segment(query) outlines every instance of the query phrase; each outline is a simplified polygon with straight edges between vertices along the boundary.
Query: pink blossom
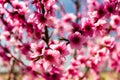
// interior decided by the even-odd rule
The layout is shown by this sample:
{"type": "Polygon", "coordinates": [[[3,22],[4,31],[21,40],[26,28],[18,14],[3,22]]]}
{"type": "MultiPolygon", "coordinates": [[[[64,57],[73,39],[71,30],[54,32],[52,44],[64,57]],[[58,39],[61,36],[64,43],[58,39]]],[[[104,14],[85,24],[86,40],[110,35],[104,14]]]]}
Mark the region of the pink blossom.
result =
{"type": "Polygon", "coordinates": [[[118,15],[113,15],[112,14],[110,23],[113,28],[116,28],[120,23],[120,19],[118,15]]]}
{"type": "Polygon", "coordinates": [[[111,49],[115,47],[115,39],[114,38],[109,36],[105,36],[102,41],[101,44],[104,44],[102,45],[111,49]]]}
{"type": "Polygon", "coordinates": [[[109,3],[111,2],[105,2],[105,9],[107,10],[108,14],[115,14],[116,12],[115,7],[115,3],[113,2],[109,3]]]}
{"type": "Polygon", "coordinates": [[[74,14],[70,13],[65,15],[64,15],[62,19],[63,19],[63,21],[67,22],[76,20],[76,16],[74,14]]]}
{"type": "Polygon", "coordinates": [[[67,1],[55,0],[0,0],[0,66],[4,67],[8,67],[9,79],[7,80],[11,80],[13,77],[16,78],[14,71],[18,71],[20,75],[23,73],[22,80],[37,80],[37,78],[44,80],[88,80],[89,73],[93,73],[94,80],[100,80],[102,71],[107,70],[113,71],[119,73],[120,73],[120,34],[120,0],[73,0],[72,4],[74,5],[74,12],[69,12],[64,4],[67,1]]]}
{"type": "Polygon", "coordinates": [[[35,49],[37,53],[38,52],[40,54],[42,54],[42,48],[43,50],[45,46],[44,42],[40,42],[42,43],[39,43],[35,49]]]}
{"type": "Polygon", "coordinates": [[[69,35],[68,38],[68,39],[70,43],[71,48],[80,49],[85,41],[86,40],[84,36],[82,36],[79,32],[75,32],[75,33],[69,35]]]}
{"type": "Polygon", "coordinates": [[[73,28],[72,27],[72,32],[81,32],[82,31],[81,28],[81,24],[73,23],[75,22],[70,22],[73,28]]]}
{"type": "Polygon", "coordinates": [[[21,47],[20,49],[23,55],[24,54],[28,54],[28,52],[29,52],[31,48],[29,43],[24,43],[21,47]]]}
{"type": "Polygon", "coordinates": [[[95,28],[93,24],[94,23],[91,23],[89,19],[85,18],[83,18],[82,21],[82,27],[83,35],[92,37],[94,33],[95,28]]]}
{"type": "Polygon", "coordinates": [[[21,1],[14,0],[13,2],[12,0],[12,5],[15,10],[16,12],[17,10],[20,14],[24,15],[27,11],[28,10],[27,5],[25,2],[21,1]]]}
{"type": "Polygon", "coordinates": [[[55,50],[59,51],[62,56],[65,56],[69,54],[66,48],[66,43],[62,42],[63,43],[57,44],[53,45],[55,44],[51,45],[49,46],[54,50],[55,50]]]}
{"type": "Polygon", "coordinates": [[[46,62],[47,65],[53,65],[57,66],[60,65],[60,60],[61,62],[60,56],[60,52],[55,50],[46,50],[44,53],[44,58],[46,62]]]}
{"type": "Polygon", "coordinates": [[[99,5],[98,1],[94,0],[87,0],[88,6],[89,11],[91,12],[97,9],[99,5]]]}
{"type": "Polygon", "coordinates": [[[42,2],[46,7],[47,8],[48,8],[54,4],[55,2],[55,0],[42,0],[42,2]]]}
{"type": "Polygon", "coordinates": [[[101,4],[97,10],[97,16],[96,16],[98,19],[103,17],[103,15],[104,17],[106,12],[104,4],[101,4]]]}
{"type": "Polygon", "coordinates": [[[97,35],[103,36],[107,34],[106,28],[107,29],[109,27],[109,23],[106,22],[108,21],[101,19],[100,20],[99,19],[97,23],[95,23],[96,28],[95,33],[97,35]]]}
{"type": "Polygon", "coordinates": [[[79,55],[77,59],[79,63],[84,65],[85,66],[87,61],[87,57],[80,55],[79,55]]]}
{"type": "Polygon", "coordinates": [[[60,69],[55,67],[53,67],[49,72],[45,72],[43,75],[43,76],[45,79],[46,80],[61,80],[62,74],[60,73],[62,73],[60,69]]]}
{"type": "Polygon", "coordinates": [[[43,14],[40,14],[36,17],[38,17],[38,21],[42,23],[45,23],[47,19],[46,18],[43,14]]]}
{"type": "Polygon", "coordinates": [[[93,61],[97,64],[101,64],[105,62],[109,57],[108,57],[110,52],[109,49],[105,48],[101,48],[103,49],[99,49],[96,53],[97,53],[94,58],[95,58],[95,61],[93,61]]]}

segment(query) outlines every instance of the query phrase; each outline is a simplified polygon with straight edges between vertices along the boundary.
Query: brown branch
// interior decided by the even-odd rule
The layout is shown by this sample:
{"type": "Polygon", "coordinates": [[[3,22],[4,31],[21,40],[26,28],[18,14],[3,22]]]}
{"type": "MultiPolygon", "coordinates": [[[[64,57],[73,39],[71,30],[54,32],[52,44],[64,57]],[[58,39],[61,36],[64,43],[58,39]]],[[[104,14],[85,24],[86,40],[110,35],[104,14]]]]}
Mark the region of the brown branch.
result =
{"type": "Polygon", "coordinates": [[[48,48],[49,48],[49,45],[48,45],[50,37],[49,38],[49,33],[46,25],[44,28],[44,30],[45,30],[43,39],[46,43],[48,48]]]}
{"type": "MultiPolygon", "coordinates": [[[[12,62],[11,68],[9,72],[9,75],[8,80],[11,80],[12,78],[12,76],[10,76],[14,73],[14,69],[15,61],[14,59],[12,62]]],[[[13,76],[13,80],[16,80],[15,76],[13,76]]]]}

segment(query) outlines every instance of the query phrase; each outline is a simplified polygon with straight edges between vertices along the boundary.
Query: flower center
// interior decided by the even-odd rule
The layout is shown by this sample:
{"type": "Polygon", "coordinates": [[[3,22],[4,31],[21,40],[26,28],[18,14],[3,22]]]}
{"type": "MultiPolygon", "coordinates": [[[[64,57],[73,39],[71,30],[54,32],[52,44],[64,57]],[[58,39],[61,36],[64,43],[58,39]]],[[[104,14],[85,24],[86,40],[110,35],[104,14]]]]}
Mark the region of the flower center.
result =
{"type": "Polygon", "coordinates": [[[80,40],[81,39],[77,36],[76,35],[73,39],[72,37],[72,42],[76,44],[78,44],[80,40]]]}
{"type": "Polygon", "coordinates": [[[49,54],[50,55],[46,55],[45,58],[47,60],[51,62],[53,61],[54,57],[53,56],[49,54]]]}

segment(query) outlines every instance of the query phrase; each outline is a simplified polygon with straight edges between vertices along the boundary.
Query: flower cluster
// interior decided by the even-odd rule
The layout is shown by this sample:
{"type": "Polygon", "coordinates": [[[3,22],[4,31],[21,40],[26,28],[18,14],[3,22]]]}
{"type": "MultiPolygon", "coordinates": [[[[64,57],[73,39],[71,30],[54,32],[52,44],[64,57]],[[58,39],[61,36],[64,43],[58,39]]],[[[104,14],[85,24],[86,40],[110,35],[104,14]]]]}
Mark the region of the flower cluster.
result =
{"type": "MultiPolygon", "coordinates": [[[[72,1],[75,12],[71,13],[67,12],[60,0],[0,0],[0,61],[3,63],[2,66],[7,68],[9,75],[8,80],[17,80],[16,72],[22,76],[22,80],[35,80],[38,78],[46,80],[85,80],[89,77],[89,73],[93,73],[94,80],[103,80],[100,74],[104,71],[112,71],[120,73],[120,49],[119,51],[120,43],[120,0],[70,0],[72,1]],[[72,57],[69,60],[68,57],[72,57]]],[[[119,75],[117,79],[119,80],[119,75]]]]}

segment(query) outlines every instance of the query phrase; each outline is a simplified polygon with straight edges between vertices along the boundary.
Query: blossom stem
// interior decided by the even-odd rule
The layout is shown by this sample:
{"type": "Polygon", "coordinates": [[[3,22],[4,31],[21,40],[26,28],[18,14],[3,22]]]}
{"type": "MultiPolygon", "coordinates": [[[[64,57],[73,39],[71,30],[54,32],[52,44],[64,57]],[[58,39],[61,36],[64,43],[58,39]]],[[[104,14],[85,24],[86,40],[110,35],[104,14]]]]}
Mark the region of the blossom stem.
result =
{"type": "MultiPolygon", "coordinates": [[[[11,80],[12,78],[12,76],[11,75],[14,74],[14,69],[15,63],[15,58],[12,62],[11,68],[9,72],[9,75],[8,80],[11,80]]],[[[13,75],[13,80],[17,80],[16,79],[15,75],[13,75]]]]}
{"type": "MultiPolygon", "coordinates": [[[[74,0],[76,1],[73,0],[71,1],[75,4],[76,10],[75,15],[77,16],[79,12],[80,7],[80,3],[79,0],[74,0]]],[[[76,22],[77,24],[79,20],[79,17],[77,17],[76,22]]]]}
{"type": "Polygon", "coordinates": [[[46,43],[49,48],[49,45],[48,45],[50,37],[49,36],[47,26],[45,26],[45,37],[43,37],[43,39],[46,43]]]}

